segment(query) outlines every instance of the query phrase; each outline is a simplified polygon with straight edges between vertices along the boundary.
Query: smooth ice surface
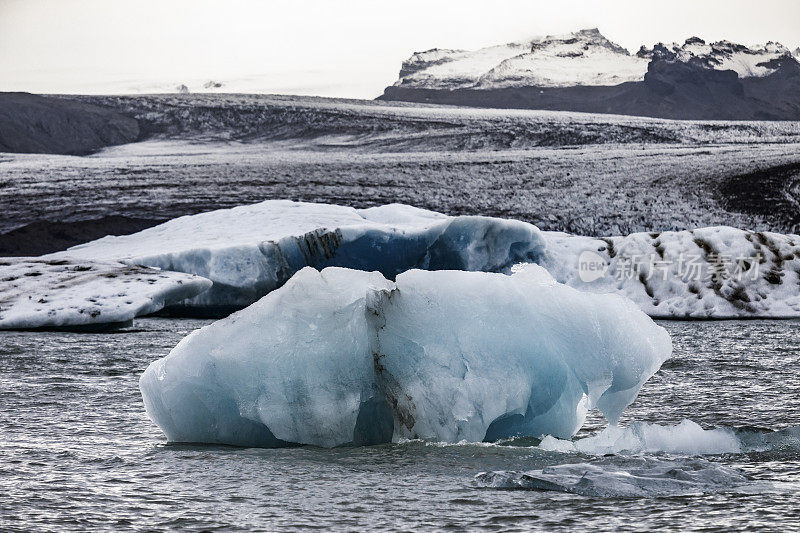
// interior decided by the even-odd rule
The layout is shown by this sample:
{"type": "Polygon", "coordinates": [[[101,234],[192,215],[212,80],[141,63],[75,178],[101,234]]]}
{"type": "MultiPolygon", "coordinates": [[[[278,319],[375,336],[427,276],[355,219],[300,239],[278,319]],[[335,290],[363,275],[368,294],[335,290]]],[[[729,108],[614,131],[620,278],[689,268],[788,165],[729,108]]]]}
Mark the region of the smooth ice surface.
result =
{"type": "Polygon", "coordinates": [[[571,437],[582,425],[587,408],[596,407],[613,423],[672,351],[668,334],[628,301],[618,296],[583,293],[557,283],[541,268],[533,265],[512,275],[456,271],[408,271],[390,282],[379,274],[338,268],[302,269],[283,286],[246,309],[187,336],[166,357],[150,364],[139,382],[147,411],[171,441],[273,446],[295,443],[328,446],[377,443],[410,438],[449,442],[476,441],[520,435],[571,437]]]}
{"type": "Polygon", "coordinates": [[[722,226],[684,231],[655,233],[636,233],[622,237],[597,238],[576,236],[555,232],[545,232],[547,256],[542,263],[556,280],[584,291],[621,294],[632,300],[652,317],[689,318],[798,317],[800,311],[800,235],[755,232],[722,226]],[[596,280],[583,281],[579,267],[587,252],[606,266],[605,272],[596,280]]]}
{"type": "Polygon", "coordinates": [[[538,228],[525,222],[478,216],[450,217],[434,212],[398,204],[362,209],[332,205],[272,200],[260,203],[181,217],[132,235],[107,237],[48,256],[113,260],[196,274],[212,280],[215,286],[185,304],[193,307],[246,306],[278,287],[303,267],[341,266],[369,271],[377,270],[390,279],[410,268],[506,271],[516,262],[538,260],[544,245],[538,228]]]}
{"type": "Polygon", "coordinates": [[[10,329],[54,327],[92,327],[106,324],[127,322],[138,316],[158,311],[166,305],[197,295],[211,286],[210,281],[200,277],[181,273],[160,271],[155,269],[112,262],[77,260],[25,258],[0,258],[0,329],[10,329]]]}
{"type": "Polygon", "coordinates": [[[514,489],[563,492],[593,497],[607,498],[656,497],[687,495],[731,490],[747,486],[750,480],[739,470],[702,459],[686,460],[666,460],[647,457],[621,459],[615,458],[606,458],[590,462],[547,466],[541,469],[522,472],[510,471],[483,472],[476,475],[474,480],[476,485],[483,488],[514,489]]]}

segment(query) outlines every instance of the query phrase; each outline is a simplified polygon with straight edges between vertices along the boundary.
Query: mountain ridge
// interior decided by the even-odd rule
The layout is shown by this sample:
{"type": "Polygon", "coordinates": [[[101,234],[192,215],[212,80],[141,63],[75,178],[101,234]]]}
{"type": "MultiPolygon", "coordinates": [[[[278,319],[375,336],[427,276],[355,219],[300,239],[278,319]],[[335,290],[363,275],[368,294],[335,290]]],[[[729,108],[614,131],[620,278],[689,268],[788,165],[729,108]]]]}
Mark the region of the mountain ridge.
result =
{"type": "Polygon", "coordinates": [[[378,99],[505,108],[523,108],[627,114],[667,118],[692,119],[800,120],[800,63],[788,48],[775,42],[749,47],[726,40],[709,43],[698,37],[690,37],[683,43],[657,44],[650,48],[643,46],[634,54],[603,36],[596,27],[564,35],[551,36],[479,49],[474,51],[435,49],[415,53],[402,64],[399,79],[378,99]]]}

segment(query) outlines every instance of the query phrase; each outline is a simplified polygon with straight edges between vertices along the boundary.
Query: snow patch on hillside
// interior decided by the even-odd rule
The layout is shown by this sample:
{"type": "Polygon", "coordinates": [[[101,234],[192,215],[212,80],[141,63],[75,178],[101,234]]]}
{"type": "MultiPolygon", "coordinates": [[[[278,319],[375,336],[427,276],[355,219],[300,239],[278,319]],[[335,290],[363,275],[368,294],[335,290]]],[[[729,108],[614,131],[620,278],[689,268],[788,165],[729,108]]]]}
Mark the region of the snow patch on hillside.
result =
{"type": "Polygon", "coordinates": [[[646,58],[660,57],[667,60],[689,63],[706,68],[716,70],[734,70],[740,78],[759,77],[764,77],[776,72],[783,60],[794,61],[792,53],[784,46],[779,43],[771,42],[761,45],[750,47],[724,40],[712,43],[708,43],[697,37],[688,38],[683,45],[675,43],[667,45],[659,44],[650,50],[643,47],[636,56],[646,58]]]}

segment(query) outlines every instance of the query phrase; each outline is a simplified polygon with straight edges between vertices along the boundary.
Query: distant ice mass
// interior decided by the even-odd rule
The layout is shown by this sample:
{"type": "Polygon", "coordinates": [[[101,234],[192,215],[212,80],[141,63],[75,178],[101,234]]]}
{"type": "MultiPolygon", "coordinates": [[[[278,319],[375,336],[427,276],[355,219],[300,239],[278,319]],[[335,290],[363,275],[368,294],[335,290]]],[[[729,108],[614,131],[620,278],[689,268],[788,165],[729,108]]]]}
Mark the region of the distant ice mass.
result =
{"type": "Polygon", "coordinates": [[[449,217],[439,213],[397,204],[361,209],[333,205],[271,200],[256,204],[181,217],[132,235],[107,237],[49,256],[55,258],[69,257],[121,261],[200,275],[215,282],[212,288],[183,304],[196,308],[219,307],[240,308],[250,304],[281,285],[303,267],[339,266],[369,271],[377,270],[389,278],[412,268],[503,272],[518,262],[535,262],[542,253],[544,242],[538,229],[533,225],[518,221],[476,216],[449,217]]]}
{"type": "Polygon", "coordinates": [[[134,317],[159,311],[166,305],[197,295],[212,286],[210,281],[197,276],[113,262],[61,259],[17,258],[0,258],[0,329],[68,328],[73,329],[93,329],[129,323],[134,317]]]}
{"type": "Polygon", "coordinates": [[[172,442],[198,442],[270,447],[301,443],[329,447],[350,444],[370,444],[416,438],[440,442],[478,441],[517,436],[553,436],[569,439],[582,425],[587,409],[597,407],[612,424],[671,353],[670,336],[630,302],[618,296],[583,293],[555,282],[545,270],[534,266],[511,275],[456,271],[407,271],[393,282],[376,273],[337,268],[299,270],[285,285],[244,310],[197,331],[182,340],[168,356],[152,363],[141,377],[140,386],[148,414],[172,442]]]}
{"type": "Polygon", "coordinates": [[[281,285],[305,265],[320,268],[335,266],[380,272],[389,279],[409,269],[509,272],[513,265],[537,263],[547,269],[556,280],[583,291],[624,295],[653,317],[696,318],[800,317],[800,236],[717,227],[600,238],[578,236],[556,232],[540,232],[535,226],[521,221],[475,216],[453,217],[400,204],[360,209],[332,205],[273,200],[255,204],[182,217],[132,235],[107,237],[45,257],[119,261],[200,275],[215,282],[212,288],[180,304],[188,309],[237,309],[250,304],[281,285]],[[599,271],[587,272],[580,270],[586,256],[597,258],[599,271]]]}
{"type": "Polygon", "coordinates": [[[546,248],[545,260],[541,263],[559,281],[585,291],[622,294],[635,302],[652,317],[680,318],[799,317],[800,310],[800,236],[750,231],[720,226],[692,230],[655,233],[636,233],[626,236],[602,238],[582,237],[556,232],[545,232],[546,248]],[[607,266],[604,274],[589,282],[581,274],[581,256],[589,250],[607,266]]]}

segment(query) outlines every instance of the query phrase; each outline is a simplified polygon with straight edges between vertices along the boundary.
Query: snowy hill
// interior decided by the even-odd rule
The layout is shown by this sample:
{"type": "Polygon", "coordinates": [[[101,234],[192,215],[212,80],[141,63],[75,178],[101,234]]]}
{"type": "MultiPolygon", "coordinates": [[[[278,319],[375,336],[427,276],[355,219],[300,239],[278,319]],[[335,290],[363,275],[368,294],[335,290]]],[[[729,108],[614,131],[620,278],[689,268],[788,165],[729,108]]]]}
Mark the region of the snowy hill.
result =
{"type": "Polygon", "coordinates": [[[766,77],[776,72],[784,62],[796,62],[791,52],[784,46],[779,43],[771,42],[750,48],[746,46],[728,41],[721,41],[708,44],[698,37],[691,37],[682,45],[675,43],[670,45],[658,44],[652,49],[641,48],[636,55],[642,58],[651,59],[655,58],[675,62],[688,63],[708,69],[715,70],[730,70],[735,71],[740,79],[754,77],[766,77]]]}
{"type": "Polygon", "coordinates": [[[526,108],[611,113],[687,119],[767,119],[800,120],[800,63],[788,48],[776,42],[750,47],[728,41],[708,42],[693,36],[681,44],[657,44],[651,48],[643,47],[634,55],[606,38],[595,28],[560,36],[550,36],[472,51],[436,49],[417,53],[403,63],[398,80],[384,92],[380,99],[505,108],[526,108]]]}
{"type": "Polygon", "coordinates": [[[725,40],[709,44],[697,37],[688,38],[684,44],[658,44],[650,49],[643,46],[635,55],[609,40],[595,28],[564,35],[530,39],[530,41],[494,46],[473,51],[437,49],[414,53],[402,66],[399,79],[394,86],[445,89],[468,88],[493,88],[527,86],[550,87],[615,85],[629,81],[642,81],[653,58],[688,63],[714,70],[734,70],[740,78],[767,76],[777,71],[783,61],[796,61],[790,51],[781,44],[772,42],[751,48],[725,40]]]}
{"type": "Polygon", "coordinates": [[[533,85],[547,87],[557,87],[575,85],[613,85],[627,81],[642,80],[647,69],[648,59],[630,55],[624,48],[606,39],[597,29],[589,29],[565,35],[536,38],[526,42],[495,46],[473,51],[437,49],[416,53],[403,64],[397,85],[431,88],[455,88],[474,87],[489,88],[533,85]]]}

